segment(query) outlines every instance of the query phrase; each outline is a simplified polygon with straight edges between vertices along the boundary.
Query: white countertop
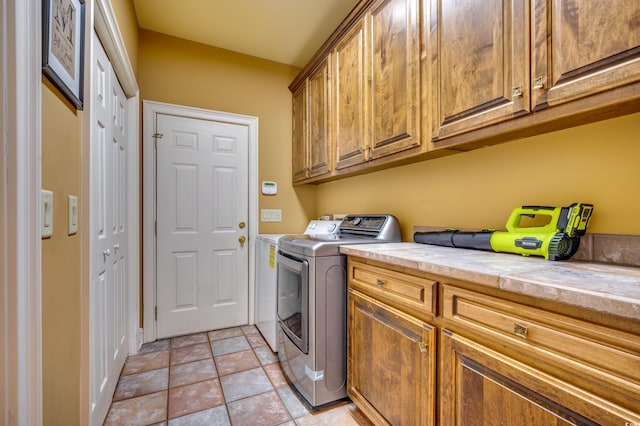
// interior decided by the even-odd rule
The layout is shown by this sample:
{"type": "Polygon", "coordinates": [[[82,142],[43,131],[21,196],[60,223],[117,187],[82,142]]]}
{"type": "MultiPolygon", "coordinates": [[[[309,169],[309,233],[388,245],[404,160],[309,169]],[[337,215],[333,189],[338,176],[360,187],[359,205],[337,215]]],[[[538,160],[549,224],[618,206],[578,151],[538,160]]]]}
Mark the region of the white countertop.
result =
{"type": "Polygon", "coordinates": [[[640,268],[572,261],[548,261],[540,257],[526,257],[514,254],[507,254],[476,250],[443,247],[414,243],[387,243],[379,244],[341,245],[341,253],[452,278],[472,282],[515,293],[593,310],[640,321],[640,268]]]}

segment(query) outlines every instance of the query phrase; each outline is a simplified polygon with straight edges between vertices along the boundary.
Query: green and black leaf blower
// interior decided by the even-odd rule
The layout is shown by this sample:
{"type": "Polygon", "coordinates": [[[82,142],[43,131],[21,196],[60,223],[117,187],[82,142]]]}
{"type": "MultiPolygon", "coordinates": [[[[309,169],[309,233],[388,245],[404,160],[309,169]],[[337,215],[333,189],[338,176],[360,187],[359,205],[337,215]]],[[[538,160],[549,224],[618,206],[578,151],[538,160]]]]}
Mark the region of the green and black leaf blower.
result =
{"type": "Polygon", "coordinates": [[[576,253],[579,247],[580,237],[584,235],[594,208],[592,204],[574,203],[567,207],[523,206],[514,209],[510,216],[506,225],[507,231],[485,230],[477,232],[463,232],[454,229],[438,232],[415,232],[414,237],[414,242],[448,247],[467,248],[520,254],[524,256],[534,255],[543,257],[548,260],[567,260],[576,253]],[[522,228],[521,222],[524,217],[534,225],[522,228]],[[544,224],[540,225],[535,225],[541,219],[544,224]]]}

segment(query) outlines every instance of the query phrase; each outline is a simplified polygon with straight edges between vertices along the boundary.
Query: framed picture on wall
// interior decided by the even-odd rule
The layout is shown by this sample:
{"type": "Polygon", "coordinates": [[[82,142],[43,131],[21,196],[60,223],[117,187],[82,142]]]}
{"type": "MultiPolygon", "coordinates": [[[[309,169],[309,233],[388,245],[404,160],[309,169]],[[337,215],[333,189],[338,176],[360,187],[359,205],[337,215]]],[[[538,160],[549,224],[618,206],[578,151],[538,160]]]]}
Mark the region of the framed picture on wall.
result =
{"type": "Polygon", "coordinates": [[[85,0],[43,0],[43,60],[42,65],[44,74],[77,109],[83,109],[84,30],[85,0]]]}

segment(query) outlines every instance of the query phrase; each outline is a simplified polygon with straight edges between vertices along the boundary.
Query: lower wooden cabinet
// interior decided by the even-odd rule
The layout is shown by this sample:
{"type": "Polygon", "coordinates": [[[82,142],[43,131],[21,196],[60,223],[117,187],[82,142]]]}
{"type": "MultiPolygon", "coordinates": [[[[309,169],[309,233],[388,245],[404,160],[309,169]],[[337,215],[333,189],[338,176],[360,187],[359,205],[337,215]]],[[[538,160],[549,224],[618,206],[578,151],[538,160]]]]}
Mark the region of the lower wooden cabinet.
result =
{"type": "Polygon", "coordinates": [[[474,341],[443,329],[441,341],[441,358],[440,367],[441,383],[440,420],[442,425],[491,425],[495,424],[510,425],[629,425],[638,420],[633,413],[538,370],[533,366],[515,360],[499,352],[489,349],[474,341]]]}
{"type": "Polygon", "coordinates": [[[348,395],[362,412],[376,425],[526,425],[608,425],[631,426],[640,425],[640,337],[637,321],[602,317],[594,323],[592,311],[565,313],[562,306],[540,308],[537,299],[518,297],[468,282],[462,282],[414,270],[350,256],[348,262],[348,395]]]}
{"type": "Polygon", "coordinates": [[[435,395],[436,328],[430,325],[355,290],[350,288],[348,295],[348,395],[356,404],[375,424],[410,425],[435,425],[435,395]]]}

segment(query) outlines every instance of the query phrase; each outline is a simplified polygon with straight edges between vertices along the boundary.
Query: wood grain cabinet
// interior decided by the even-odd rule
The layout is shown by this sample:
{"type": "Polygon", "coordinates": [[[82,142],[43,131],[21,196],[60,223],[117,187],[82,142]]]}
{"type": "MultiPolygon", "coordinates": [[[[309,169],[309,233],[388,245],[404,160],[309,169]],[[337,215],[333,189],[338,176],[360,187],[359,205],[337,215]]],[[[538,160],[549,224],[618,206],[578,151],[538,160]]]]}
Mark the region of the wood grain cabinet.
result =
{"type": "Polygon", "coordinates": [[[334,136],[335,143],[334,158],[336,171],[363,163],[368,160],[367,145],[365,134],[365,81],[366,83],[364,58],[365,52],[365,19],[360,19],[350,31],[339,41],[332,54],[334,70],[334,102],[333,106],[334,136]]]}
{"type": "Polygon", "coordinates": [[[426,11],[429,21],[424,23],[428,39],[426,83],[427,101],[431,107],[431,139],[436,142],[442,139],[512,118],[530,112],[528,59],[529,55],[529,25],[528,2],[521,0],[462,0],[453,2],[442,0],[425,0],[426,11]]]}
{"type": "Polygon", "coordinates": [[[397,153],[407,149],[420,146],[420,54],[419,21],[419,0],[378,0],[372,6],[366,17],[368,25],[367,30],[370,35],[366,63],[368,69],[367,118],[369,123],[367,136],[370,159],[374,159],[397,153]]]}
{"type": "Polygon", "coordinates": [[[410,425],[434,425],[435,387],[436,328],[428,324],[350,288],[348,295],[349,322],[348,345],[349,349],[348,362],[348,395],[356,404],[375,424],[410,425]]]}
{"type": "MultiPolygon", "coordinates": [[[[533,16],[531,68],[532,76],[532,103],[535,110],[548,105],[553,106],[598,94],[608,90],[622,87],[640,80],[640,1],[612,0],[605,2],[597,2],[585,0],[536,0],[531,3],[533,16]]],[[[592,102],[585,102],[583,108],[593,107],[592,102]]],[[[635,95],[640,89],[636,88],[635,95]]]]}
{"type": "MultiPolygon", "coordinates": [[[[394,161],[420,153],[421,144],[420,129],[421,122],[420,109],[420,27],[419,0],[363,0],[356,9],[355,20],[347,23],[333,42],[328,44],[332,48],[322,57],[323,67],[327,65],[328,84],[326,88],[333,97],[329,103],[321,96],[319,87],[313,95],[311,84],[315,74],[310,74],[307,81],[307,115],[313,120],[313,109],[318,113],[328,108],[327,123],[331,132],[332,142],[324,145],[331,149],[330,155],[335,166],[331,176],[364,170],[372,160],[374,166],[384,165],[388,161],[394,161]]],[[[311,163],[301,168],[301,161],[294,157],[294,182],[317,181],[331,170],[324,167],[324,162],[311,163]],[[306,167],[305,173],[295,172],[306,167]]],[[[304,113],[298,104],[297,95],[303,90],[299,81],[292,83],[294,98],[294,145],[300,144],[305,126],[297,125],[302,119],[295,114],[304,113]]],[[[312,133],[305,137],[312,141],[323,140],[312,133]]],[[[294,146],[294,154],[302,150],[294,146]]],[[[316,115],[317,123],[323,117],[316,115]]]]}
{"type": "Polygon", "coordinates": [[[404,267],[387,265],[377,261],[348,256],[348,362],[347,381],[348,395],[362,412],[376,425],[538,425],[640,425],[640,326],[636,320],[609,317],[584,309],[549,305],[534,298],[512,295],[476,284],[439,277],[404,267]]]}
{"type": "Polygon", "coordinates": [[[297,89],[293,94],[292,110],[293,114],[293,129],[292,163],[293,181],[297,182],[331,173],[331,160],[330,153],[331,143],[329,127],[330,89],[330,76],[329,59],[327,58],[319,66],[297,89]]]}
{"type": "MultiPolygon", "coordinates": [[[[446,139],[533,113],[533,117],[515,125],[499,127],[478,137],[496,136],[518,128],[543,129],[534,126],[564,120],[571,125],[592,120],[598,115],[594,111],[638,98],[638,87],[627,86],[640,81],[640,3],[617,0],[609,2],[596,2],[585,0],[536,0],[529,2],[521,0],[463,0],[452,2],[441,0],[425,0],[424,26],[428,44],[424,80],[425,101],[430,105],[428,120],[432,126],[430,136],[434,148],[452,146],[446,139]],[[555,109],[537,117],[535,111],[555,109]],[[620,89],[606,97],[602,92],[620,89]]],[[[464,142],[472,141],[473,137],[458,139],[464,142]]]]}
{"type": "Polygon", "coordinates": [[[349,396],[356,404],[376,425],[435,425],[436,381],[436,327],[423,319],[434,316],[436,282],[416,276],[394,271],[355,261],[349,261],[348,317],[348,366],[347,391],[349,396]],[[412,315],[409,311],[420,312],[419,317],[412,315]]]}
{"type": "Polygon", "coordinates": [[[419,87],[420,57],[418,0],[376,0],[362,19],[358,21],[346,35],[341,38],[333,52],[335,76],[334,85],[335,99],[334,110],[336,170],[341,170],[420,146],[420,96],[419,87]]]}
{"type": "Polygon", "coordinates": [[[640,422],[640,395],[637,390],[640,383],[640,340],[632,334],[447,285],[443,285],[440,375],[440,418],[443,424],[494,424],[495,416],[499,414],[502,424],[537,425],[565,424],[586,425],[626,425],[640,422]]]}
{"type": "Polygon", "coordinates": [[[391,166],[449,154],[640,111],[640,2],[624,0],[597,1],[583,0],[361,0],[289,87],[294,95],[293,178],[295,183],[315,183],[391,166]]]}

